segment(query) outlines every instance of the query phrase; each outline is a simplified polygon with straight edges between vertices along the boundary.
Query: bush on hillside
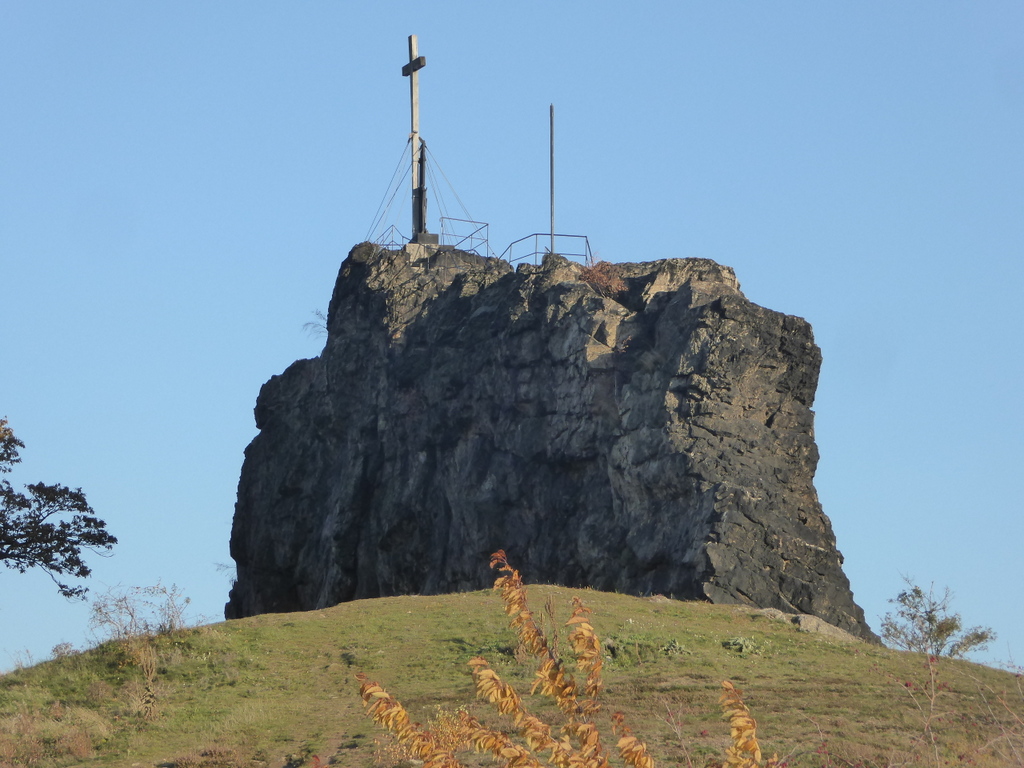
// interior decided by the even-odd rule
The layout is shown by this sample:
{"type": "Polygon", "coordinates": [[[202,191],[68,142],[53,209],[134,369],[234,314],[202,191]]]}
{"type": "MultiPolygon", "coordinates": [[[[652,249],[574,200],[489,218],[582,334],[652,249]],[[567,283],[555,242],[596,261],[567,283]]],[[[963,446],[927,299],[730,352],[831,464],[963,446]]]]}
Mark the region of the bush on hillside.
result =
{"type": "Polygon", "coordinates": [[[936,595],[934,585],[926,592],[909,578],[903,577],[908,587],[889,602],[899,606],[894,613],[886,613],[881,626],[881,635],[884,642],[898,649],[919,652],[938,657],[964,658],[970,652],[984,649],[997,635],[989,628],[980,626],[963,629],[961,614],[951,612],[950,605],[954,594],[946,587],[940,597],[936,595]]]}

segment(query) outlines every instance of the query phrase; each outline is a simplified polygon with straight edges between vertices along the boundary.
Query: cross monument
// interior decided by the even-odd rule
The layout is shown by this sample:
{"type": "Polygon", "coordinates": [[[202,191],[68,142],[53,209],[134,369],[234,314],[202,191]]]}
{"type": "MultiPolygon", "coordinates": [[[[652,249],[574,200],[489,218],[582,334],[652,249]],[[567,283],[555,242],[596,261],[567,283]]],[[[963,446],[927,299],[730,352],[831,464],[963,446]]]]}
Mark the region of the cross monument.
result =
{"type": "Polygon", "coordinates": [[[422,142],[419,135],[419,108],[418,71],[426,65],[426,58],[418,55],[418,43],[416,34],[408,37],[409,45],[409,62],[402,67],[402,75],[410,78],[411,117],[411,130],[412,226],[411,242],[438,244],[437,236],[426,232],[426,216],[427,201],[425,179],[425,160],[422,142]]]}

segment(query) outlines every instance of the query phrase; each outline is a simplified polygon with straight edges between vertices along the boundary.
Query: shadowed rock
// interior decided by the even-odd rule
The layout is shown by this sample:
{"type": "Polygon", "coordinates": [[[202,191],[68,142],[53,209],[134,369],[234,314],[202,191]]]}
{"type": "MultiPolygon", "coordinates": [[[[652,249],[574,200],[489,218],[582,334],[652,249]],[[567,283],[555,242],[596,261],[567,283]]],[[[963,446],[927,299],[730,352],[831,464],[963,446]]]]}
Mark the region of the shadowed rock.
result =
{"type": "Polygon", "coordinates": [[[732,270],[707,260],[681,259],[618,265],[621,291],[584,282],[580,265],[554,255],[514,271],[506,262],[461,252],[390,251],[362,243],[343,262],[328,312],[328,340],[320,358],[298,361],[262,386],[255,412],[259,434],[246,450],[230,544],[239,574],[225,611],[229,618],[268,612],[316,609],[356,598],[479,589],[493,582],[487,555],[501,547],[528,581],[740,604],[814,615],[861,637],[873,639],[841,569],[842,559],[812,483],[817,460],[811,409],[821,360],[808,322],[754,305],[742,295],[732,270]]]}

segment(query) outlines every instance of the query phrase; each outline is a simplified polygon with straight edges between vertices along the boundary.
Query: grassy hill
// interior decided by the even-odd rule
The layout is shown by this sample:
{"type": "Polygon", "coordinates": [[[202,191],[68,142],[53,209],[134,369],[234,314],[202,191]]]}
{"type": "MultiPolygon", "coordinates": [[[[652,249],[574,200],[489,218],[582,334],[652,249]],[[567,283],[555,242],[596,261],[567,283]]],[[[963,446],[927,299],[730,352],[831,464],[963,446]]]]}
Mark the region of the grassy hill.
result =
{"type": "MultiPolygon", "coordinates": [[[[381,751],[390,739],[364,715],[354,674],[362,671],[398,698],[418,721],[426,722],[463,705],[479,719],[508,728],[486,703],[475,699],[466,661],[479,653],[525,696],[537,665],[521,657],[496,593],[485,591],[432,597],[413,596],[357,601],[321,611],[263,616],[200,627],[129,644],[111,643],[0,676],[0,766],[164,766],[168,768],[313,765],[316,754],[323,764],[366,767],[394,763],[395,750],[381,751]]],[[[1024,765],[1024,704],[1018,676],[969,663],[941,660],[932,668],[925,657],[862,643],[835,643],[746,609],[540,586],[528,588],[532,607],[565,650],[570,597],[581,593],[606,648],[604,710],[599,721],[605,744],[615,745],[605,715],[621,710],[638,736],[647,742],[659,766],[700,766],[723,757],[730,736],[718,705],[722,679],[744,689],[765,755],[790,756],[790,765],[826,766],[965,765],[989,766],[1024,765]]],[[[529,696],[531,711],[558,725],[553,703],[529,696]]],[[[483,757],[468,753],[468,764],[482,764],[483,757]]]]}

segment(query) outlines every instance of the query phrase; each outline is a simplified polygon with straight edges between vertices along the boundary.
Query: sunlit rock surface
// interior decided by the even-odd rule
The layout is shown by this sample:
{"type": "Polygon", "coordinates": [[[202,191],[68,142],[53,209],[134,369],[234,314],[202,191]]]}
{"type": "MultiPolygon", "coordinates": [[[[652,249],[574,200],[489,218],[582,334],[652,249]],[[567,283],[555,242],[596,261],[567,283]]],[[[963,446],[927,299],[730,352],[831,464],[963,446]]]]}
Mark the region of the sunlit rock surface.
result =
{"type": "Polygon", "coordinates": [[[588,284],[578,264],[556,256],[514,270],[507,262],[457,251],[426,256],[364,244],[354,248],[340,269],[328,315],[328,340],[320,358],[298,361],[262,386],[255,412],[260,433],[246,450],[230,543],[239,574],[225,611],[228,617],[318,608],[357,598],[479,589],[493,583],[487,556],[501,547],[528,581],[748,605],[813,615],[863,638],[873,638],[851,593],[834,536],[812,484],[818,456],[811,411],[821,358],[807,321],[759,307],[745,299],[731,269],[703,259],[672,259],[619,265],[623,290],[588,284]]]}

